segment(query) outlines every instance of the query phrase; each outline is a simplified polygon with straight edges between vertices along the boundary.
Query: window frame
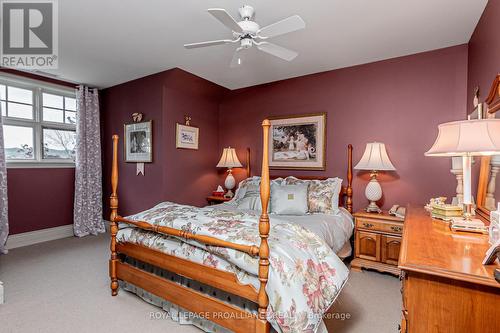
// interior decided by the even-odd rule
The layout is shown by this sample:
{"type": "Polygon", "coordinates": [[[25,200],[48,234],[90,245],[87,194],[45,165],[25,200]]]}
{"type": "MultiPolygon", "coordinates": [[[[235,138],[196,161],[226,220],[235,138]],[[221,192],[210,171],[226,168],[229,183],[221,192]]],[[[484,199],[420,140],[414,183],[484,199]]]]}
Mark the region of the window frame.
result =
{"type": "MultiPolygon", "coordinates": [[[[0,84],[3,85],[32,90],[33,96],[33,119],[28,119],[13,117],[2,116],[4,125],[20,126],[33,128],[33,144],[34,158],[30,160],[6,160],[6,164],[7,168],[75,168],[75,162],[70,159],[43,159],[43,128],[76,131],[76,124],[71,124],[47,121],[43,121],[43,93],[55,94],[63,97],[63,107],[65,106],[64,97],[76,98],[76,90],[71,88],[57,85],[37,80],[23,78],[3,73],[0,76],[0,84]]],[[[65,112],[63,108],[63,122],[65,112]]],[[[8,92],[6,97],[8,98],[8,92]]]]}

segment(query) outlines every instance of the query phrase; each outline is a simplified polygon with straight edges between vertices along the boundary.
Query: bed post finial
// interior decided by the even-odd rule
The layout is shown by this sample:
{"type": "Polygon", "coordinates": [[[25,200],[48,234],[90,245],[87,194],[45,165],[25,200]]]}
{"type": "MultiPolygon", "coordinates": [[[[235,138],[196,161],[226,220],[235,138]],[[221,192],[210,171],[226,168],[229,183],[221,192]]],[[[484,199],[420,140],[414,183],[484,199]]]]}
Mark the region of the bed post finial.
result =
{"type": "Polygon", "coordinates": [[[348,144],[348,164],[347,181],[348,179],[347,193],[346,206],[347,210],[351,213],[353,212],[353,202],[352,198],[353,194],[352,185],[353,174],[352,159],[352,154],[353,148],[352,144],[348,144]]]}
{"type": "Polygon", "coordinates": [[[269,162],[268,156],[269,148],[269,135],[270,121],[266,119],[262,122],[263,132],[263,146],[262,169],[260,189],[262,211],[259,222],[259,232],[261,240],[259,251],[259,275],[260,287],[258,295],[258,317],[262,324],[268,326],[266,316],[268,304],[268,297],[265,289],[268,281],[269,265],[269,254],[268,237],[270,229],[268,210],[268,206],[270,195],[269,162]]]}
{"type": "Polygon", "coordinates": [[[112,193],[110,197],[110,205],[111,213],[110,218],[110,222],[111,244],[110,242],[111,257],[109,263],[109,273],[111,281],[110,287],[111,287],[112,296],[116,296],[118,289],[118,283],[116,271],[117,254],[116,251],[116,236],[118,229],[115,219],[118,215],[118,198],[117,194],[118,178],[118,142],[119,138],[117,134],[112,136],[113,144],[113,151],[112,164],[111,181],[112,193]]]}

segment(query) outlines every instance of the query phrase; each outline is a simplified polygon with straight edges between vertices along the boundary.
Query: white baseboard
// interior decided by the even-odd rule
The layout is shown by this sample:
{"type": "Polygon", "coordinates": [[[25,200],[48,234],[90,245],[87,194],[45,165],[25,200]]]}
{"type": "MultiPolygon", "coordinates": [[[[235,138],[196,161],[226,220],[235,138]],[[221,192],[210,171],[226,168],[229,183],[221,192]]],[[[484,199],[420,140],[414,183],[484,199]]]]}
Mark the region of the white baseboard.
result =
{"type": "Polygon", "coordinates": [[[6,245],[7,249],[12,249],[44,242],[73,236],[73,224],[61,226],[28,232],[18,234],[10,235],[8,238],[6,245]]]}

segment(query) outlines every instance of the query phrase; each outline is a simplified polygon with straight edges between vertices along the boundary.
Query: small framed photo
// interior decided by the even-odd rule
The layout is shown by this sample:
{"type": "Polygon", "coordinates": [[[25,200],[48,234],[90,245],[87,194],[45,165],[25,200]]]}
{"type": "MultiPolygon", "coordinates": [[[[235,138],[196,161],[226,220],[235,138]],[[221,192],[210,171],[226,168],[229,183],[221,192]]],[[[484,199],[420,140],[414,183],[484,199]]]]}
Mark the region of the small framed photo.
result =
{"type": "Polygon", "coordinates": [[[152,162],[153,158],[152,121],[146,121],[144,122],[132,123],[124,125],[124,148],[125,162],[144,163],[152,162]]]}
{"type": "Polygon", "coordinates": [[[185,125],[177,123],[176,126],[176,148],[191,149],[198,150],[199,138],[199,128],[185,125]]]}
{"type": "Polygon", "coordinates": [[[271,169],[315,170],[325,170],[326,164],[325,151],[326,153],[326,114],[323,113],[270,118],[271,126],[270,130],[271,140],[269,140],[269,165],[271,169]]]}

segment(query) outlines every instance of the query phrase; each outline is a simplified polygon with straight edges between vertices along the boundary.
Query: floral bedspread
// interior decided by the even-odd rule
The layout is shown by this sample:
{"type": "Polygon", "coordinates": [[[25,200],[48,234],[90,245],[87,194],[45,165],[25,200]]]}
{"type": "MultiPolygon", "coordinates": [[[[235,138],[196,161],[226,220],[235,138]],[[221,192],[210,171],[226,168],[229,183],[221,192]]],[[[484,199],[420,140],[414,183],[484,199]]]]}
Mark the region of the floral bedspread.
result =
{"type": "MultiPolygon", "coordinates": [[[[268,241],[270,249],[270,263],[269,278],[266,288],[269,299],[267,319],[278,332],[316,332],[324,313],[333,303],[348,278],[348,269],[327,244],[315,234],[300,226],[290,224],[283,220],[271,217],[271,227],[268,241]]],[[[196,234],[212,236],[235,243],[259,246],[258,221],[260,215],[256,212],[227,210],[216,207],[201,208],[164,202],[148,210],[128,217],[128,219],[145,221],[155,225],[172,227],[196,234]]],[[[162,236],[152,232],[146,232],[133,228],[121,229],[117,236],[119,241],[131,241],[219,269],[235,273],[241,283],[254,285],[258,289],[258,257],[253,258],[245,253],[231,249],[208,246],[191,240],[162,236]]]]}

